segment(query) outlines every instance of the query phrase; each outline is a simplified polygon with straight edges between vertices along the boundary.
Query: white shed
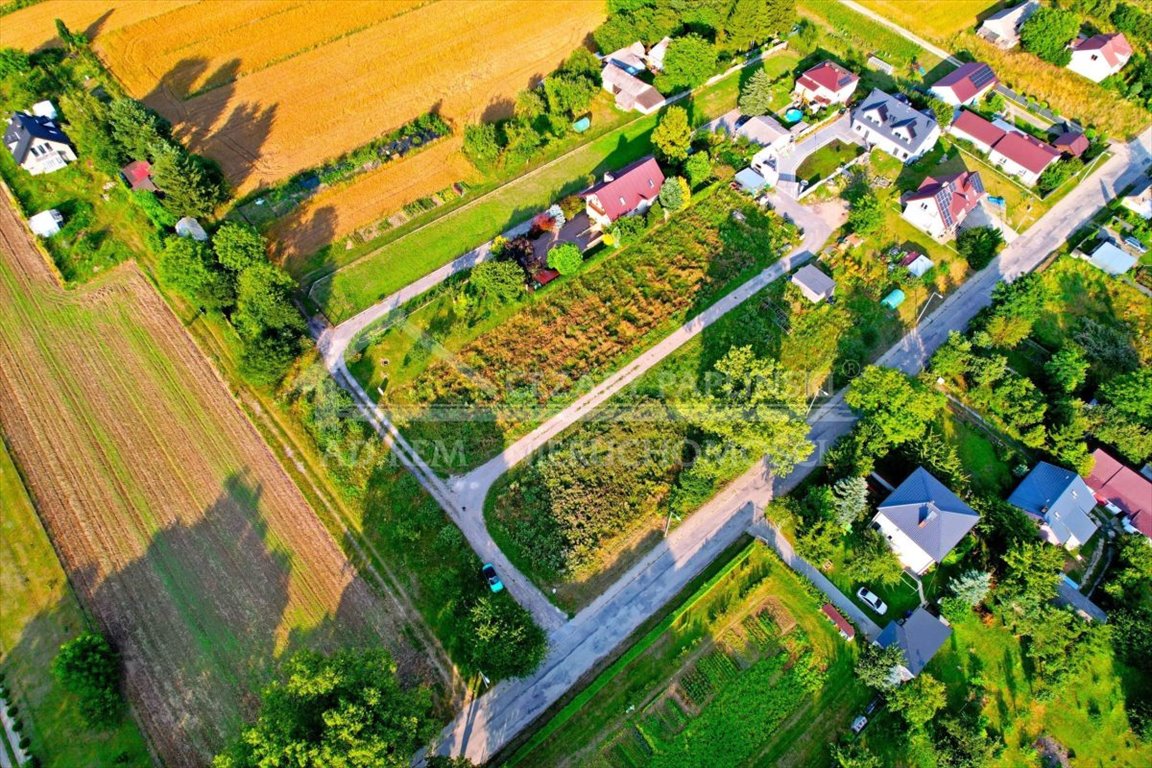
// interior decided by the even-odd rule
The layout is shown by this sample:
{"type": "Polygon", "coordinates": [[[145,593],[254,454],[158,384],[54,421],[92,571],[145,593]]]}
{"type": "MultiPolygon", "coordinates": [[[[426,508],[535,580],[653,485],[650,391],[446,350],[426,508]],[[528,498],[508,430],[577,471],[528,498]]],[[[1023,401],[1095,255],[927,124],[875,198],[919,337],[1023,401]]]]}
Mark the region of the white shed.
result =
{"type": "Polygon", "coordinates": [[[34,234],[40,237],[47,238],[58,233],[63,225],[64,221],[63,215],[56,209],[50,209],[31,216],[28,220],[29,227],[34,234]]]}
{"type": "Polygon", "coordinates": [[[176,222],[175,229],[177,235],[181,237],[190,237],[195,240],[203,242],[208,240],[208,235],[198,221],[192,217],[185,217],[176,222]]]}

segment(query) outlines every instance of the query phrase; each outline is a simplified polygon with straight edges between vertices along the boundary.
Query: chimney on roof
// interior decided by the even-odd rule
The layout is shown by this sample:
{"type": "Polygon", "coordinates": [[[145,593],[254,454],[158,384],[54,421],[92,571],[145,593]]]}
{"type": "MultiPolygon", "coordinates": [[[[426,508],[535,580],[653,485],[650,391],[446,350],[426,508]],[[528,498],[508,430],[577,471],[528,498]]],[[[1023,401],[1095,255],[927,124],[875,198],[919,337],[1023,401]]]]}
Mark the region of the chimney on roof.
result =
{"type": "Polygon", "coordinates": [[[938,515],[935,506],[931,504],[925,504],[921,506],[919,518],[918,527],[923,528],[938,515]]]}
{"type": "Polygon", "coordinates": [[[603,176],[603,183],[607,183],[615,180],[615,177],[611,171],[606,171],[603,176]]]}

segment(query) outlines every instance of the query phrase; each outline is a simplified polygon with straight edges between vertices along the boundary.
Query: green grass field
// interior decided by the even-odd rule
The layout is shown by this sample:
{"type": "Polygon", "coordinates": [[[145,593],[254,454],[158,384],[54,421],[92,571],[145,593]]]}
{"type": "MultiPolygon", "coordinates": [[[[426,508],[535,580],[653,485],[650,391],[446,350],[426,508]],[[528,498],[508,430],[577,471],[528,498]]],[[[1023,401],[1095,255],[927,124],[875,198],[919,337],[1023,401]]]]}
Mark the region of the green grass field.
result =
{"type": "MultiPolygon", "coordinates": [[[[620,167],[651,152],[649,137],[659,118],[655,114],[634,119],[552,161],[528,171],[490,192],[485,198],[449,212],[404,236],[363,254],[357,261],[315,281],[309,293],[333,323],[338,323],[420,277],[540,211],[558,198],[582,189],[603,172],[620,167]]],[[[753,66],[701,90],[681,106],[688,106],[697,125],[736,106],[739,84],[756,70],[753,66]]],[[[786,49],[767,58],[762,66],[775,76],[788,76],[800,57],[786,49]]]]}
{"type": "Polygon", "coordinates": [[[706,766],[773,765],[786,756],[789,765],[826,765],[828,743],[840,736],[871,694],[853,678],[854,648],[843,641],[819,611],[820,603],[765,545],[751,541],[660,624],[643,636],[508,760],[507,766],[706,766]]]}
{"type": "Polygon", "coordinates": [[[94,732],[82,721],[76,700],[56,683],[48,671],[59,646],[88,627],[88,621],[74,594],[5,445],[0,441],[0,534],[0,590],[4,601],[3,620],[0,624],[0,669],[11,692],[10,703],[19,707],[26,734],[31,738],[30,752],[47,768],[72,768],[76,766],[147,766],[152,764],[146,744],[132,717],[128,715],[115,727],[103,732],[94,732]]]}
{"type": "Polygon", "coordinates": [[[857,157],[865,151],[863,147],[855,144],[847,144],[837,139],[806,158],[796,171],[796,177],[809,186],[827,177],[842,165],[857,157]]]}

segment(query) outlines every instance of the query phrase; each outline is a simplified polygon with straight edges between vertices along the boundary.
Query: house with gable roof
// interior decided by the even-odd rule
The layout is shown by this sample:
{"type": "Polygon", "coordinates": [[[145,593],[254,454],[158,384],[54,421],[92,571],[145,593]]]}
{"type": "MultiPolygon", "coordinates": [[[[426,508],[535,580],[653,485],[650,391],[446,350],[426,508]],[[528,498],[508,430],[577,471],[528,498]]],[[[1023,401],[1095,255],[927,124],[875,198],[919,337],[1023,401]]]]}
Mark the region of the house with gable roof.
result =
{"type": "Polygon", "coordinates": [[[1017,45],[1019,41],[1019,33],[1022,26],[1040,6],[1039,0],[1030,0],[1019,5],[1002,9],[986,18],[979,27],[978,34],[985,39],[1003,49],[1007,50],[1017,45]]]}
{"type": "Polygon", "coordinates": [[[938,178],[926,177],[916,191],[902,197],[903,208],[901,216],[915,227],[936,238],[944,238],[953,235],[971,211],[975,209],[986,194],[979,172],[968,171],[938,178]]]}
{"type": "Polygon", "coordinates": [[[1133,53],[1133,48],[1121,32],[1110,34],[1099,34],[1091,37],[1077,39],[1069,46],[1072,52],[1067,68],[1097,83],[1118,72],[1126,65],[1133,53]]]}
{"type": "Polygon", "coordinates": [[[658,197],[665,179],[663,172],[654,157],[647,156],[613,173],[606,173],[602,182],[594,186],[582,194],[586,203],[586,212],[593,229],[605,232],[618,218],[646,211],[658,197]]]}
{"type": "Polygon", "coordinates": [[[1092,471],[1086,479],[1086,483],[1098,502],[1114,514],[1122,514],[1125,518],[1125,529],[1152,539],[1152,480],[1126,466],[1101,448],[1093,452],[1094,465],[1092,471]]]}
{"type": "Polygon", "coordinates": [[[863,102],[853,110],[851,118],[851,129],[869,144],[907,163],[916,160],[931,149],[939,139],[940,131],[936,118],[916,109],[901,96],[893,96],[875,88],[863,102]]]}
{"type": "Polygon", "coordinates": [[[50,173],[63,168],[77,158],[74,148],[66,134],[62,131],[53,118],[47,116],[16,112],[11,117],[4,135],[4,143],[18,165],[33,175],[50,173]]]}
{"type": "Polygon", "coordinates": [[[952,106],[970,105],[976,102],[993,89],[1000,82],[989,65],[979,62],[971,62],[964,64],[932,85],[930,91],[936,96],[952,106]]]}
{"type": "Polygon", "coordinates": [[[919,467],[878,506],[872,526],[884,536],[902,564],[914,573],[921,574],[944,559],[978,522],[980,516],[923,467],[919,467]]]}
{"type": "Polygon", "coordinates": [[[836,104],[846,104],[855,91],[859,81],[859,76],[836,63],[831,61],[823,61],[803,73],[797,78],[794,88],[794,95],[804,102],[825,106],[836,104]]]}
{"type": "Polygon", "coordinates": [[[650,114],[658,110],[665,102],[664,97],[653,87],[614,63],[608,63],[602,71],[602,88],[615,97],[616,106],[625,111],[636,111],[642,114],[650,114]]]}
{"type": "Polygon", "coordinates": [[[1008,502],[1027,513],[1039,522],[1042,533],[1050,543],[1061,545],[1070,550],[1081,546],[1087,542],[1096,531],[1098,527],[1090,513],[1096,503],[1094,496],[1082,478],[1070,470],[1041,461],[1029,473],[1008,498],[1008,502]]]}
{"type": "Polygon", "coordinates": [[[987,154],[990,162],[1008,175],[1014,176],[1027,186],[1034,186],[1045,169],[1061,158],[1061,151],[1019,130],[1007,130],[968,110],[962,110],[949,128],[949,132],[956,137],[971,142],[975,148],[987,154]]]}

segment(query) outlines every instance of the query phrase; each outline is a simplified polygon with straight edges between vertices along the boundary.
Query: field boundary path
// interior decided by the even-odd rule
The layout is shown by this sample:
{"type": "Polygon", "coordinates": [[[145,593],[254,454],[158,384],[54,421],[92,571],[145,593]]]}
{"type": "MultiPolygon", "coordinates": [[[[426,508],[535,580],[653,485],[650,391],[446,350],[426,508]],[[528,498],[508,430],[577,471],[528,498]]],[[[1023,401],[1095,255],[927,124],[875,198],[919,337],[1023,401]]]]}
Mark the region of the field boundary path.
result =
{"type": "MultiPolygon", "coordinates": [[[[761,466],[753,467],[689,517],[611,587],[554,635],[549,655],[537,671],[529,677],[501,682],[473,701],[442,733],[436,748],[442,754],[464,755],[478,764],[490,759],[546,712],[572,686],[577,684],[651,615],[670,600],[721,551],[751,529],[760,511],[773,497],[788,493],[817,466],[825,449],[851,429],[856,419],[844,402],[842,389],[809,416],[809,439],[818,447],[813,458],[784,478],[770,478],[761,466]]],[[[1011,280],[1035,268],[1076,229],[1152,164],[1152,127],[1128,144],[1113,146],[1116,155],[1055,206],[985,269],[975,275],[878,360],[879,364],[917,373],[951,330],[962,330],[977,312],[991,301],[991,291],[1000,280],[1011,280]]]]}
{"type": "Polygon", "coordinates": [[[890,20],[884,16],[867,8],[852,0],[839,0],[841,4],[866,17],[888,28],[941,59],[957,66],[961,63],[954,55],[916,35],[910,31],[890,20]]]}

